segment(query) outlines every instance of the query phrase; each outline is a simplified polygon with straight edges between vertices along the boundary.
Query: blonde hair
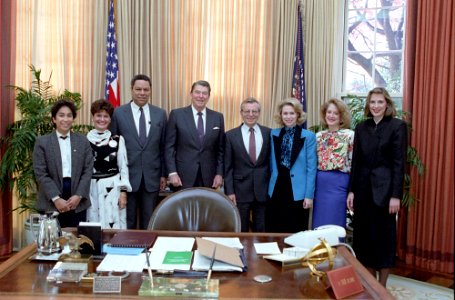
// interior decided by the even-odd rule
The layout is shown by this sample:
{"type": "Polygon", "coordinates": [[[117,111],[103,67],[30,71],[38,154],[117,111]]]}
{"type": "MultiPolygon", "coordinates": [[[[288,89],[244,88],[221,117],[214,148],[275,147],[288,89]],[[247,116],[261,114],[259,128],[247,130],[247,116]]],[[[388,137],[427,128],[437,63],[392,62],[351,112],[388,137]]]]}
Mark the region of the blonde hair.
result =
{"type": "Polygon", "coordinates": [[[325,119],[328,108],[330,104],[333,104],[337,109],[340,115],[340,129],[349,129],[351,125],[351,115],[349,110],[348,107],[345,102],[336,98],[332,98],[322,104],[320,111],[321,121],[323,127],[327,128],[328,126],[325,119]]]}
{"type": "Polygon", "coordinates": [[[294,110],[298,116],[297,119],[296,123],[299,125],[303,124],[306,120],[306,114],[303,110],[303,107],[301,103],[295,98],[286,98],[279,103],[277,107],[277,113],[274,117],[274,119],[276,123],[283,127],[284,123],[281,116],[283,108],[283,107],[287,105],[293,107],[294,110]]]}

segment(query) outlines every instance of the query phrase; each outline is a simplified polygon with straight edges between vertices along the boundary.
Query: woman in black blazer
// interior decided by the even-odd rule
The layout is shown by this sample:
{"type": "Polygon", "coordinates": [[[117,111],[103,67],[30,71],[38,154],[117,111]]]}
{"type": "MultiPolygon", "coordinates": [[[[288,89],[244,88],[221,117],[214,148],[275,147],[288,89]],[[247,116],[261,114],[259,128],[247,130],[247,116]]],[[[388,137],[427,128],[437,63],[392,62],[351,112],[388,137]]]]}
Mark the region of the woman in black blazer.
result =
{"type": "Polygon", "coordinates": [[[394,265],[396,250],[396,215],[400,208],[400,201],[403,195],[403,187],[407,147],[407,127],[405,122],[396,118],[396,111],[392,100],[388,92],[383,88],[375,88],[368,93],[364,113],[368,119],[358,124],[355,131],[350,190],[347,200],[347,207],[354,211],[354,241],[353,246],[358,259],[375,277],[378,270],[380,283],[385,286],[389,272],[389,268],[394,265]]]}

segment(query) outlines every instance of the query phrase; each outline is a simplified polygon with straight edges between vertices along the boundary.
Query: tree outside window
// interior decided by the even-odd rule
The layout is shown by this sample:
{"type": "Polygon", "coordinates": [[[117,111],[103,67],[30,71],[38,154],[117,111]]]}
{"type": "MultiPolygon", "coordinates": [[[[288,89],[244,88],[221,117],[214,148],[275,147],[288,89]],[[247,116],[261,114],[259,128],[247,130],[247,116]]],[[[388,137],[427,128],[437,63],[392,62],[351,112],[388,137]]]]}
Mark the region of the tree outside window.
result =
{"type": "Polygon", "coordinates": [[[347,24],[346,29],[347,43],[344,80],[344,89],[346,93],[365,94],[375,86],[381,86],[387,88],[390,93],[398,96],[402,95],[403,78],[403,52],[406,5],[406,0],[349,0],[347,10],[347,24]]]}

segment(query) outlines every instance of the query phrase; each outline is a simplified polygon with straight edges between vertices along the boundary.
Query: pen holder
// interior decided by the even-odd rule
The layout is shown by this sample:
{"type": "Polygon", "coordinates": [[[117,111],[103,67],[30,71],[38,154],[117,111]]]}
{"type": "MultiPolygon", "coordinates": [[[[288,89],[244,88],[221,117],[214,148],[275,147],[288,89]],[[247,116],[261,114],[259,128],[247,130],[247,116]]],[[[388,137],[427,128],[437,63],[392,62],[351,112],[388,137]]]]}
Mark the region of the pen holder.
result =
{"type": "Polygon", "coordinates": [[[138,293],[139,296],[149,296],[180,297],[218,298],[219,294],[219,280],[215,279],[183,278],[153,277],[153,289],[151,286],[150,281],[150,277],[146,276],[142,276],[143,281],[138,293]]]}

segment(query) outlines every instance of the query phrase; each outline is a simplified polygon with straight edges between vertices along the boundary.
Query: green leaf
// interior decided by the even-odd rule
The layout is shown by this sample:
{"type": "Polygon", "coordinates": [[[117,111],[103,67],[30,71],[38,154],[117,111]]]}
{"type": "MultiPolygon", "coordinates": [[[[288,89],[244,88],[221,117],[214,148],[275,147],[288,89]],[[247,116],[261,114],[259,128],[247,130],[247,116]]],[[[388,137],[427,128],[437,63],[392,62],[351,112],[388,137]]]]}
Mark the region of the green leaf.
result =
{"type": "MultiPolygon", "coordinates": [[[[51,116],[51,109],[53,104],[57,101],[64,98],[71,99],[75,104],[77,108],[80,108],[83,102],[80,93],[71,92],[67,90],[57,96],[52,88],[51,79],[52,73],[46,81],[41,80],[41,70],[31,64],[30,69],[32,76],[32,83],[29,89],[17,86],[8,86],[16,92],[15,103],[21,115],[21,120],[16,121],[8,125],[6,135],[0,138],[0,146],[6,149],[0,161],[0,186],[1,190],[7,189],[12,190],[16,187],[20,203],[19,207],[13,209],[22,212],[34,209],[37,197],[37,184],[34,174],[32,157],[35,142],[37,137],[52,132],[54,129],[51,116]]],[[[93,127],[91,125],[74,125],[72,131],[86,133],[93,127]]]]}

